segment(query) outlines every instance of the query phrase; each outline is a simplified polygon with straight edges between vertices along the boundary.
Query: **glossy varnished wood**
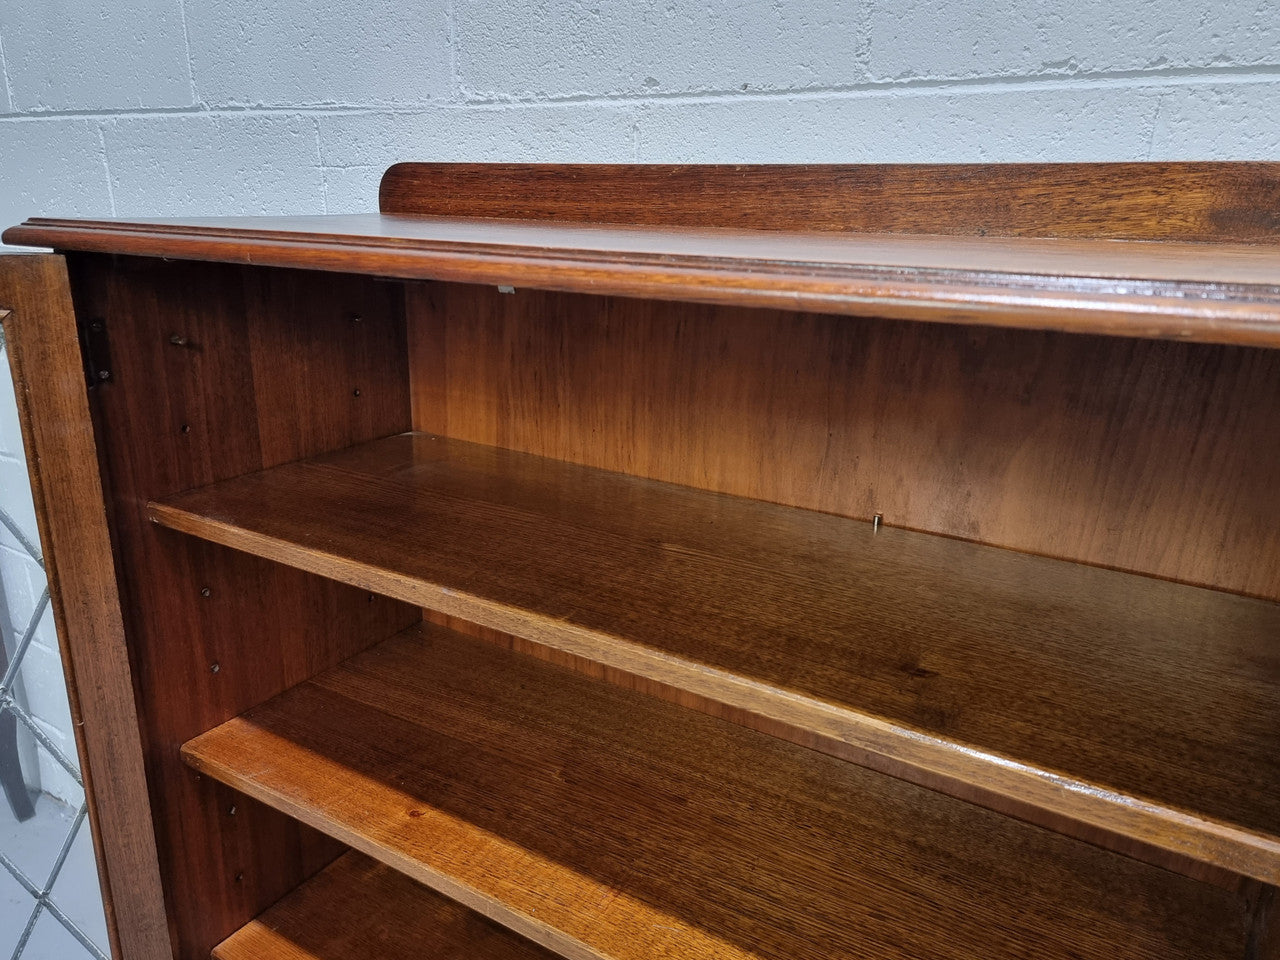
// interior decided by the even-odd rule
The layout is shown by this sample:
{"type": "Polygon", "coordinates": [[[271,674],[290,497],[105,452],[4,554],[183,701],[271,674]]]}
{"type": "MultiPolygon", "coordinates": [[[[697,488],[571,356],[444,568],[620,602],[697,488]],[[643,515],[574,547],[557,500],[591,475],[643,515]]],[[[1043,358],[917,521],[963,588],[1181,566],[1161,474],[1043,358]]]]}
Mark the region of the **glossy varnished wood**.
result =
{"type": "Polygon", "coordinates": [[[318,286],[313,275],[228,266],[82,257],[70,261],[77,314],[86,322],[101,321],[110,346],[111,376],[95,388],[93,408],[137,699],[159,858],[176,955],[182,960],[205,960],[213,947],[334,857],[341,847],[267,808],[239,800],[222,786],[194,777],[178,757],[182,742],[387,636],[415,619],[414,609],[349,587],[168,533],[147,522],[145,503],[153,497],[402,429],[408,416],[402,309],[393,288],[366,278],[334,278],[318,286]]]}
{"type": "Polygon", "coordinates": [[[412,629],[196,739],[183,752],[195,767],[315,825],[570,958],[886,958],[1035,957],[1040,958],[1239,957],[1247,921],[1241,898],[816,753],[425,625],[412,629]]]}
{"type": "Polygon", "coordinates": [[[52,336],[25,334],[26,429],[77,713],[111,920],[125,957],[203,959],[212,948],[314,957],[426,949],[410,925],[439,920],[439,951],[539,950],[419,889],[386,868],[349,859],[299,888],[351,843],[572,957],[1277,957],[1279,734],[1280,539],[1278,419],[1280,310],[1280,165],[1257,163],[856,167],[397,165],[384,177],[380,216],[177,221],[34,221],[5,235],[68,252],[75,322],[105,329],[112,359],[85,412],[69,308],[52,270],[22,274],[18,313],[46,318],[52,336]],[[785,505],[774,506],[451,442],[391,440],[334,452],[412,428],[785,505]],[[1169,579],[1160,581],[894,529],[908,527],[1169,579]],[[425,614],[487,643],[424,626],[361,653],[425,614]],[[148,500],[170,524],[204,540],[149,524],[148,500]]]}
{"type": "Polygon", "coordinates": [[[1201,162],[1056,164],[730,165],[488,164],[407,162],[389,167],[381,183],[380,208],[385,213],[464,217],[497,217],[780,230],[1204,241],[1275,241],[1280,235],[1280,163],[1201,162]]]}
{"type": "Polygon", "coordinates": [[[97,858],[100,886],[112,952],[118,960],[163,960],[172,956],[144,768],[142,736],[138,723],[93,432],[66,267],[62,257],[51,255],[0,256],[0,297],[7,345],[28,461],[52,609],[58,634],[76,743],[97,858]]]}
{"type": "Polygon", "coordinates": [[[3,234],[8,242],[81,250],[375,274],[408,278],[490,283],[547,289],[907,319],[1277,346],[1280,342],[1280,247],[1266,245],[879,234],[843,234],[372,215],[322,217],[197,219],[184,221],[30,221],[3,234]]]}
{"type": "Polygon", "coordinates": [[[556,956],[382,864],[357,853],[346,854],[213,949],[214,960],[464,960],[552,960],[556,956]]]}
{"type": "Polygon", "coordinates": [[[181,494],[152,505],[151,515],[167,527],[459,617],[656,681],[737,710],[749,720],[798,730],[804,742],[863,763],[970,795],[972,789],[1273,883],[1279,876],[1280,712],[1279,604],[906,531],[665,484],[421,434],[395,437],[181,494]]]}
{"type": "Polygon", "coordinates": [[[672,307],[659,302],[449,284],[407,285],[415,429],[738,495],[885,523],[1280,600],[1280,460],[1280,351],[893,322],[718,307],[672,307]]]}

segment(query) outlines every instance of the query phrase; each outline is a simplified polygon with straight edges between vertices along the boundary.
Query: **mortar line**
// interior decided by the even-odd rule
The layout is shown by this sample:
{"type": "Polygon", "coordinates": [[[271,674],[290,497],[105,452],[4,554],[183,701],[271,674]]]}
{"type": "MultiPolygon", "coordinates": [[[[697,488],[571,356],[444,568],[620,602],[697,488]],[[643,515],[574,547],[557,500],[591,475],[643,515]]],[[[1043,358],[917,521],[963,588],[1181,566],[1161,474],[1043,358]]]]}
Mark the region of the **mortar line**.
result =
{"type": "Polygon", "coordinates": [[[1152,120],[1151,130],[1148,140],[1146,155],[1146,159],[1150,160],[1154,151],[1154,144],[1158,129],[1159,120],[1167,94],[1162,94],[1156,98],[1155,111],[1152,120]]]}
{"type": "Polygon", "coordinates": [[[199,98],[194,73],[194,65],[185,8],[185,0],[179,0],[179,9],[184,38],[184,43],[189,80],[190,95],[193,106],[199,106],[199,98]]]}
{"type": "Polygon", "coordinates": [[[117,216],[117,210],[109,163],[109,159],[105,136],[105,124],[99,122],[97,129],[100,145],[101,160],[103,165],[111,213],[113,217],[117,216]]]}
{"type": "Polygon", "coordinates": [[[479,97],[465,101],[467,106],[522,106],[666,101],[675,102],[793,99],[822,99],[844,95],[915,95],[951,92],[1001,92],[1043,89],[1075,90],[1081,89],[1189,86],[1212,83],[1238,85],[1280,79],[1280,63],[1245,67],[1183,68],[1160,70],[1101,71],[1093,73],[1022,75],[940,78],[878,79],[845,84],[743,91],[729,88],[716,90],[599,94],[529,97],[479,97]]]}
{"type": "Polygon", "coordinates": [[[1139,70],[1087,74],[866,81],[854,84],[744,91],[736,90],[622,94],[587,94],[559,97],[522,98],[492,97],[454,101],[429,98],[415,103],[341,103],[272,106],[227,104],[214,107],[159,107],[124,110],[31,111],[0,118],[5,122],[30,122],[53,119],[146,117],[166,115],[205,116],[211,114],[281,115],[324,114],[365,114],[416,115],[425,109],[546,108],[573,105],[616,105],[659,102],[678,104],[724,103],[781,100],[828,100],[897,96],[926,96],[949,93],[970,94],[1054,90],[1162,88],[1203,85],[1242,85],[1280,80],[1280,64],[1251,67],[1149,71],[1139,70]]]}
{"type": "Polygon", "coordinates": [[[322,210],[324,214],[328,215],[328,177],[327,168],[324,162],[323,148],[321,138],[319,115],[312,115],[312,121],[315,137],[317,169],[320,175],[322,210]]]}
{"type": "Polygon", "coordinates": [[[446,19],[446,41],[449,57],[450,79],[449,100],[455,102],[466,101],[462,93],[457,64],[456,35],[455,6],[455,0],[447,0],[445,9],[446,19]]]}
{"type": "Polygon", "coordinates": [[[6,94],[9,105],[9,110],[16,113],[18,108],[14,98],[12,84],[7,71],[7,58],[5,54],[3,38],[0,34],[0,72],[3,76],[6,94]]]}

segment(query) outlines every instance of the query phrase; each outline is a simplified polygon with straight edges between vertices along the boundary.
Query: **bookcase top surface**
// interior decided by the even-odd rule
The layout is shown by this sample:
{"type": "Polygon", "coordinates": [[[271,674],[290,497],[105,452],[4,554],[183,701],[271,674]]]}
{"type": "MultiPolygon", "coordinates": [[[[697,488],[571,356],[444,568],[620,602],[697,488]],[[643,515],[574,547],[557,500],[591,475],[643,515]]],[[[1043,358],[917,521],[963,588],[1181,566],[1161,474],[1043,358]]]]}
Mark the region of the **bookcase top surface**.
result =
{"type": "Polygon", "coordinates": [[[58,249],[374,274],[403,278],[503,284],[558,290],[914,319],[1280,346],[1280,247],[1262,244],[850,233],[648,226],[381,214],[350,215],[110,221],[32,220],[5,233],[7,242],[51,246],[58,249]]]}
{"type": "Polygon", "coordinates": [[[830,313],[1274,346],[1280,341],[1280,163],[957,166],[652,166],[400,164],[382,179],[381,213],[318,216],[108,220],[33,219],[4,233],[6,242],[81,251],[285,267],[830,313]]]}

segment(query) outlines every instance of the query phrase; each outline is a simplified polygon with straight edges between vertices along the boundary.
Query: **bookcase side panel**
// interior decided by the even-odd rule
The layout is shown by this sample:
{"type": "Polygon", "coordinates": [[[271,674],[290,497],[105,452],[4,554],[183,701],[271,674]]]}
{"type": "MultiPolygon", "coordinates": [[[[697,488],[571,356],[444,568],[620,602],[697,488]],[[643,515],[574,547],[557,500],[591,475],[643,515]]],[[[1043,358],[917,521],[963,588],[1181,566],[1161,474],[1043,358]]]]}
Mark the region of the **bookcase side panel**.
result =
{"type": "Polygon", "coordinates": [[[93,405],[146,761],[158,852],[175,948],[181,960],[204,960],[212,947],[338,855],[341,845],[193,773],[179,758],[181,743],[404,627],[416,614],[406,605],[161,530],[145,517],[148,499],[403,430],[409,425],[403,313],[398,287],[363,278],[208,264],[77,255],[71,260],[76,309],[82,320],[101,323],[109,343],[110,372],[94,389],[93,405]]]}

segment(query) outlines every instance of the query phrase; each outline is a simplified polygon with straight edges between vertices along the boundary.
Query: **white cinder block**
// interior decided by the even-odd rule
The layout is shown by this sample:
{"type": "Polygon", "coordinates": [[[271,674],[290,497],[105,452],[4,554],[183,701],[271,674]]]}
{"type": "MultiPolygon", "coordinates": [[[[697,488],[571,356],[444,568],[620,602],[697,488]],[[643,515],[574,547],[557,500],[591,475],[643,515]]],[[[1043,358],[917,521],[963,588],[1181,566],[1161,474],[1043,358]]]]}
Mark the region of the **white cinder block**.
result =
{"type": "Polygon", "coordinates": [[[876,0],[871,17],[869,63],[872,76],[879,79],[1009,76],[1245,65],[1280,62],[1280,9],[1272,0],[1022,0],[876,0]]]}
{"type": "Polygon", "coordinates": [[[186,5],[193,68],[200,101],[213,105],[395,104],[420,102],[448,95],[452,86],[446,0],[366,0],[354,4],[326,0],[284,0],[275,3],[258,0],[208,0],[186,5]]]}
{"type": "Polygon", "coordinates": [[[111,216],[111,203],[99,136],[93,122],[79,119],[50,119],[0,118],[0,229],[13,225],[28,217],[36,215],[82,217],[111,216]]]}
{"type": "MultiPolygon", "coordinates": [[[[25,458],[15,392],[6,349],[0,349],[0,458],[8,457],[21,461],[25,458]]],[[[0,492],[0,506],[5,500],[5,494],[0,492]]]]}
{"type": "Polygon", "coordinates": [[[633,107],[572,104],[510,107],[436,107],[409,114],[368,113],[324,115],[319,120],[329,213],[376,210],[378,182],[387,165],[403,160],[458,161],[627,162],[633,157],[633,107]]]}
{"type": "Polygon", "coordinates": [[[387,165],[377,166],[325,167],[323,171],[326,208],[328,213],[364,213],[375,212],[378,208],[378,191],[381,177],[387,165]]]}
{"type": "Polygon", "coordinates": [[[630,155],[635,108],[628,105],[560,104],[552,105],[437,107],[405,114],[375,113],[330,114],[319,117],[323,164],[328,167],[365,166],[383,167],[400,160],[469,161],[567,161],[597,162],[626,160],[630,155]]]}
{"type": "Polygon", "coordinates": [[[659,103],[645,106],[638,121],[638,159],[643,162],[995,162],[1141,159],[1147,152],[1157,98],[1154,92],[1138,88],[1109,87],[1101,89],[919,91],[907,96],[896,92],[803,98],[788,97],[659,103]]]}
{"type": "Polygon", "coordinates": [[[58,747],[71,759],[75,758],[73,730],[60,655],[56,650],[34,642],[28,649],[23,661],[23,675],[26,706],[32,717],[43,722],[45,730],[58,747]]]}
{"type": "MultiPolygon", "coordinates": [[[[31,497],[26,461],[7,457],[0,457],[0,506],[18,526],[32,544],[39,545],[34,506],[31,497]]],[[[10,546],[17,550],[23,549],[4,525],[0,525],[0,545],[10,546]]]]}
{"type": "Polygon", "coordinates": [[[113,119],[103,124],[117,213],[122,216],[155,216],[323,213],[323,189],[314,120],[297,115],[238,112],[229,114],[167,115],[113,119]]]}
{"type": "Polygon", "coordinates": [[[43,590],[43,575],[38,565],[31,561],[20,547],[14,547],[7,533],[0,533],[5,542],[0,543],[0,613],[8,618],[0,617],[0,628],[14,643],[23,634],[29,624],[43,590]]]}
{"type": "Polygon", "coordinates": [[[192,88],[184,38],[181,0],[41,0],[37,2],[9,2],[0,4],[0,35],[4,41],[7,74],[15,110],[105,110],[191,105],[192,88]]]}
{"type": "Polygon", "coordinates": [[[649,0],[597,0],[569,3],[549,2],[498,4],[476,0],[457,0],[454,16],[459,81],[467,94],[484,97],[560,97],[605,94],[645,95],[676,92],[792,89],[857,83],[867,78],[862,48],[864,4],[824,0],[749,0],[739,3],[656,3],[649,0]]]}
{"type": "Polygon", "coordinates": [[[1170,160],[1194,160],[1208,157],[1233,160],[1275,160],[1280,157],[1280,113],[1276,110],[1280,99],[1280,79],[1271,82],[1169,87],[1161,96],[1152,144],[1151,159],[1170,160]]]}

